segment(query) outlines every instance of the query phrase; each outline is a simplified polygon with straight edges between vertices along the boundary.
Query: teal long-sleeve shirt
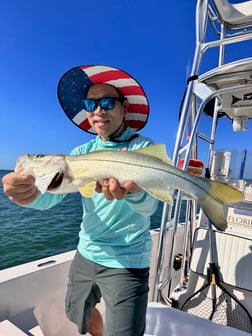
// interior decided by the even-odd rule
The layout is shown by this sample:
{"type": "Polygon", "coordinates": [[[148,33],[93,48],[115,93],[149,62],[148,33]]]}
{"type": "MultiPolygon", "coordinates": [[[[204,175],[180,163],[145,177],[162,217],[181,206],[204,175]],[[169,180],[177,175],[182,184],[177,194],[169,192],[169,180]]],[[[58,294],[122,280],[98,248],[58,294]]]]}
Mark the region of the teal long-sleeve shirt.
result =
{"type": "MultiPolygon", "coordinates": [[[[119,268],[142,268],[149,267],[152,244],[150,234],[150,216],[155,212],[158,201],[143,191],[135,194],[129,192],[123,200],[114,200],[110,201],[106,200],[102,193],[95,193],[93,198],[86,198],[82,197],[83,215],[79,235],[78,250],[84,257],[94,262],[108,267],[119,268]]],[[[125,146],[129,150],[133,150],[151,145],[154,142],[150,139],[140,135],[130,141],[121,142],[103,141],[99,136],[87,143],[77,147],[72,150],[71,155],[81,155],[93,151],[102,149],[115,150],[120,150],[125,146]]],[[[39,195],[37,199],[27,206],[38,209],[46,209],[51,207],[63,200],[65,194],[56,195],[47,192],[39,195]]],[[[129,139],[135,134],[131,129],[127,128],[118,140],[125,140],[129,139]]]]}

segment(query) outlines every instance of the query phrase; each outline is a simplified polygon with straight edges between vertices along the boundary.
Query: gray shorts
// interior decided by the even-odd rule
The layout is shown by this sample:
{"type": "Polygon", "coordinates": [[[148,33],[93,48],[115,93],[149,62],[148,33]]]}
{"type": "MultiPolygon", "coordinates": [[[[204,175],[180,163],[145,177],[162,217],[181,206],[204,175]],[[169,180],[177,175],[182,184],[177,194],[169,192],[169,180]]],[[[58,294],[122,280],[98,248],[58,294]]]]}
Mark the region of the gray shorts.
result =
{"type": "Polygon", "coordinates": [[[108,268],[92,262],[86,259],[77,252],[71,264],[67,289],[66,300],[66,313],[70,320],[76,324],[80,333],[85,334],[88,330],[88,325],[91,314],[95,306],[100,300],[102,295],[105,302],[105,336],[143,336],[145,327],[145,319],[148,295],[148,286],[149,268],[139,269],[126,269],[108,268]]]}

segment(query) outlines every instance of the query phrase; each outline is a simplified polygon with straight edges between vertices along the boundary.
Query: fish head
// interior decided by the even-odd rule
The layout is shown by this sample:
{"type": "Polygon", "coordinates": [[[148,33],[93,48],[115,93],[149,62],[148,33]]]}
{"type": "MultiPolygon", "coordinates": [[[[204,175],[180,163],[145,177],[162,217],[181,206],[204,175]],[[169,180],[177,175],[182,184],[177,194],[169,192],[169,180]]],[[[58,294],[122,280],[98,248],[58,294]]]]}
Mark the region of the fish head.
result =
{"type": "Polygon", "coordinates": [[[77,190],[72,184],[70,179],[67,173],[67,167],[64,155],[33,155],[27,154],[19,157],[16,163],[15,172],[34,176],[35,180],[35,184],[38,189],[41,193],[45,193],[47,191],[53,193],[57,193],[72,192],[77,190]]]}

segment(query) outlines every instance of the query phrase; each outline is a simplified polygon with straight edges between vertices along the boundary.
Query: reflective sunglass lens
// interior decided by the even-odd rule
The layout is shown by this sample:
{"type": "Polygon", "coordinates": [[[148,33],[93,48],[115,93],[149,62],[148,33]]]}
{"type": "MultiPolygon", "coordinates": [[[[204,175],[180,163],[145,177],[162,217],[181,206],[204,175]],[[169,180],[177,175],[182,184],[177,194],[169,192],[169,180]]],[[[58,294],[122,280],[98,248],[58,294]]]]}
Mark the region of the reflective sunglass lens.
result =
{"type": "Polygon", "coordinates": [[[95,99],[89,98],[91,99],[84,99],[83,103],[84,107],[85,110],[89,112],[94,112],[98,105],[104,110],[111,110],[114,108],[115,102],[119,98],[111,97],[103,97],[101,98],[95,99]]]}
{"type": "Polygon", "coordinates": [[[105,110],[112,110],[114,107],[115,99],[113,98],[101,98],[100,100],[99,98],[99,103],[102,109],[105,110]]]}
{"type": "Polygon", "coordinates": [[[95,99],[85,99],[84,102],[84,109],[89,112],[93,112],[97,107],[97,103],[95,99]]]}

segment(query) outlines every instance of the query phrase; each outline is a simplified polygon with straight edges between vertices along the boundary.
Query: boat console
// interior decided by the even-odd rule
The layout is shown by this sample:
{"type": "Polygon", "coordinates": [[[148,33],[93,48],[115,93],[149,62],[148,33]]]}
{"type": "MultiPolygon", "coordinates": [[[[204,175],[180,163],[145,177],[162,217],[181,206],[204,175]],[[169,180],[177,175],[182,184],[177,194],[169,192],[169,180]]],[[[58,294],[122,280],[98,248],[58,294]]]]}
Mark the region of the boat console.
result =
{"type": "MultiPolygon", "coordinates": [[[[176,194],[174,215],[168,205],[164,205],[163,218],[160,230],[160,246],[166,236],[165,226],[172,221],[171,241],[168,246],[169,251],[168,272],[164,276],[162,262],[157,270],[156,292],[155,301],[210,321],[209,335],[217,325],[225,326],[220,335],[252,332],[252,295],[250,267],[252,260],[252,150],[249,142],[247,148],[234,149],[230,148],[220,148],[215,145],[222,118],[229,121],[230,133],[237,136],[243,132],[249,132],[250,121],[252,117],[252,59],[249,54],[246,58],[235,58],[240,53],[229,50],[239,50],[243,44],[251,51],[252,33],[252,0],[233,4],[226,0],[197,0],[195,22],[196,31],[195,52],[191,72],[187,80],[187,85],[181,106],[179,126],[173,154],[173,162],[180,168],[189,171],[191,160],[203,160],[198,154],[202,152],[201,148],[207,149],[207,156],[205,162],[205,177],[228,184],[240,190],[244,196],[244,201],[232,204],[225,204],[224,209],[228,224],[225,232],[218,231],[193,200],[187,199],[179,190],[176,194]],[[180,247],[181,263],[181,276],[176,289],[170,287],[172,277],[174,273],[174,261],[179,249],[177,238],[178,220],[184,198],[187,203],[187,213],[184,225],[184,236],[183,243],[180,247]],[[207,69],[207,57],[215,57],[216,65],[207,69]],[[187,133],[189,127],[190,138],[187,133]],[[227,328],[232,327],[232,332],[227,328]]],[[[171,312],[166,313],[163,306],[156,311],[155,322],[162,329],[161,318],[166,319],[171,312]]],[[[206,323],[204,328],[198,334],[208,334],[208,327],[206,323]]],[[[148,323],[154,323],[150,314],[148,323]]],[[[192,328],[193,324],[189,317],[188,322],[192,328]]],[[[175,329],[181,331],[180,326],[176,325],[175,329]]],[[[162,255],[158,254],[158,260],[162,260],[162,255]]],[[[191,332],[197,335],[197,328],[191,332]]],[[[166,335],[160,332],[154,335],[166,335]]],[[[201,322],[196,323],[199,327],[201,322]]]]}

